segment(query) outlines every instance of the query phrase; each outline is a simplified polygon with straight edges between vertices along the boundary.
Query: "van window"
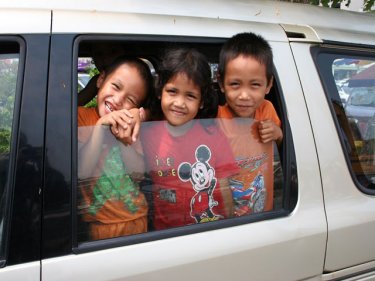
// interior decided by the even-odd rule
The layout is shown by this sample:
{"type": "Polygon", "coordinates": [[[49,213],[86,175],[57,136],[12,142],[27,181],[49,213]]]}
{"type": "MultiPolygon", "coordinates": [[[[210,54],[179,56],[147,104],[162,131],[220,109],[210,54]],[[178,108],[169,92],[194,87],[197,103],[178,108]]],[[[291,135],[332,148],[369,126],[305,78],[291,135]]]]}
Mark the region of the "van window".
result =
{"type": "Polygon", "coordinates": [[[355,54],[351,53],[341,54],[339,52],[334,54],[332,49],[329,53],[322,53],[318,55],[318,63],[321,75],[325,83],[341,134],[340,134],[345,154],[353,176],[359,188],[368,193],[375,194],[375,132],[375,58],[370,56],[358,56],[359,52],[355,54]]]}
{"type": "MultiPolygon", "coordinates": [[[[126,236],[139,237],[140,241],[185,234],[271,218],[288,214],[281,211],[292,207],[291,179],[285,180],[285,168],[287,164],[283,162],[283,156],[288,146],[283,144],[278,147],[276,143],[260,144],[253,134],[257,121],[248,119],[219,120],[217,118],[193,121],[191,126],[196,129],[187,137],[168,136],[163,129],[166,124],[162,121],[148,121],[142,123],[139,141],[132,145],[125,145],[115,138],[109,126],[96,127],[94,121],[85,121],[96,115],[91,103],[83,105],[79,103],[81,91],[78,95],[78,142],[77,185],[76,195],[77,201],[77,239],[78,245],[83,242],[126,236]],[[231,138],[235,135],[242,137],[250,147],[254,147],[254,155],[246,157],[235,157],[233,148],[237,140],[231,138]],[[94,152],[85,155],[82,148],[89,144],[95,146],[94,152]],[[229,191],[231,209],[229,213],[223,204],[229,191]],[[90,141],[93,134],[100,135],[100,142],[96,143],[90,141]],[[245,174],[238,175],[239,167],[244,168],[245,174]],[[152,238],[144,238],[145,233],[153,233],[152,238]],[[170,146],[177,141],[178,145],[170,146]]],[[[156,79],[161,56],[161,51],[173,43],[169,42],[125,42],[115,41],[116,45],[122,44],[124,54],[131,54],[143,59],[150,68],[152,74],[156,79]]],[[[208,57],[211,70],[211,77],[221,104],[226,102],[217,85],[216,75],[218,64],[218,57],[222,42],[218,43],[194,43],[184,42],[180,44],[196,48],[208,57]]],[[[93,77],[99,72],[97,66],[90,64],[96,60],[91,58],[84,71],[81,67],[81,58],[93,57],[92,51],[95,47],[96,41],[90,40],[80,42],[77,61],[77,79],[84,73],[93,77]],[[97,72],[91,75],[93,66],[97,72]]],[[[281,96],[275,80],[274,87],[267,97],[274,105],[285,129],[281,96]]],[[[292,150],[290,156],[284,159],[294,159],[292,150]]],[[[295,178],[295,172],[288,171],[295,178]]]]}
{"type": "Polygon", "coordinates": [[[10,179],[9,178],[9,163],[11,148],[11,139],[13,119],[13,112],[15,99],[17,76],[19,64],[19,59],[18,48],[9,43],[0,42],[0,259],[4,258],[5,237],[6,209],[7,195],[7,191],[10,179]]]}

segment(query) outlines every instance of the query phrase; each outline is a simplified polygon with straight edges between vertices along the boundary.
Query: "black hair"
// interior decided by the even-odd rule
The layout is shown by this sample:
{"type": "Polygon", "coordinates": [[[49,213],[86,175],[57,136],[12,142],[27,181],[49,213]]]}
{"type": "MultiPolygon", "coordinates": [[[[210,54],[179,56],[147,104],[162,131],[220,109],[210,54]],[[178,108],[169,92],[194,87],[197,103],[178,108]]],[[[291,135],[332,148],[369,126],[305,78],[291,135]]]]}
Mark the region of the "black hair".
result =
{"type": "Polygon", "coordinates": [[[219,76],[220,81],[224,81],[225,72],[228,62],[240,56],[251,57],[257,60],[261,64],[265,65],[266,71],[267,82],[270,83],[273,75],[273,58],[272,49],[268,42],[261,36],[250,32],[236,34],[225,42],[220,52],[219,62],[219,66],[218,70],[220,77],[219,76]]]}
{"type": "Polygon", "coordinates": [[[120,65],[127,64],[133,66],[137,69],[141,77],[144,81],[146,90],[146,97],[144,101],[139,105],[146,108],[150,108],[150,105],[154,95],[154,84],[153,77],[150,70],[149,66],[141,59],[136,57],[120,56],[113,61],[110,65],[105,68],[105,75],[106,77],[116,70],[120,65]]]}
{"type": "Polygon", "coordinates": [[[200,88],[203,107],[199,109],[195,118],[203,119],[206,118],[212,118],[216,117],[218,108],[218,99],[212,88],[211,73],[211,69],[207,60],[203,54],[192,48],[181,47],[179,48],[169,49],[165,53],[158,71],[158,78],[156,88],[156,96],[153,101],[151,108],[151,112],[154,119],[162,119],[163,115],[161,107],[161,103],[160,99],[163,88],[168,82],[171,79],[179,73],[183,73],[196,84],[200,88]]]}

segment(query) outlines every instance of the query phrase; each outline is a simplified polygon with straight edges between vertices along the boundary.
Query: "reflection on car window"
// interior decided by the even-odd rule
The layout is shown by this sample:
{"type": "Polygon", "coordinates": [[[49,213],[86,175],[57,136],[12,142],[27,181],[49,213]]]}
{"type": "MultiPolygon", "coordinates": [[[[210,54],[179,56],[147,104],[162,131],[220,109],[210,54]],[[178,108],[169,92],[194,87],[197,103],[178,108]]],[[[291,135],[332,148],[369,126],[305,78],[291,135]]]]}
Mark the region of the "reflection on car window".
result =
{"type": "MultiPolygon", "coordinates": [[[[19,61],[18,54],[0,54],[0,259],[3,255],[3,250],[4,244],[3,240],[5,216],[6,191],[8,180],[9,161],[11,137],[13,117],[13,113],[16,89],[17,76],[19,61]]],[[[1,50],[1,43],[0,45],[0,52],[1,50]]]]}
{"type": "Polygon", "coordinates": [[[338,119],[343,131],[346,135],[346,139],[351,143],[352,150],[348,151],[352,169],[359,182],[364,186],[370,188],[374,188],[375,180],[375,150],[374,152],[375,144],[375,60],[363,59],[346,57],[335,59],[332,64],[332,71],[345,115],[345,119],[338,112],[338,119]]]}
{"type": "MultiPolygon", "coordinates": [[[[272,143],[262,144],[254,135],[252,127],[258,125],[254,119],[223,120],[223,128],[217,125],[220,119],[204,120],[215,126],[210,128],[212,132],[202,139],[202,134],[193,129],[195,135],[181,138],[166,134],[162,129],[166,124],[162,121],[146,122],[142,124],[140,139],[136,144],[125,146],[114,137],[108,126],[82,126],[78,128],[78,220],[78,238],[79,242],[123,236],[201,223],[213,223],[218,220],[281,209],[283,192],[283,174],[276,144],[272,143]],[[94,133],[100,133],[102,137],[95,150],[99,152],[97,156],[89,154],[90,164],[85,164],[84,146],[94,133]],[[235,157],[230,146],[247,141],[254,154],[244,157],[235,157]],[[215,131],[232,127],[232,136],[224,139],[229,150],[227,154],[215,131]],[[231,199],[230,203],[232,207],[230,215],[225,213],[223,204],[227,204],[223,197],[223,188],[228,188],[231,199]],[[240,175],[237,166],[243,168],[240,175]],[[224,185],[225,180],[229,185],[224,185]],[[91,163],[95,159],[96,163],[91,163]]],[[[191,122],[193,127],[200,119],[191,122]]],[[[238,147],[239,154],[244,149],[238,147]]]]}

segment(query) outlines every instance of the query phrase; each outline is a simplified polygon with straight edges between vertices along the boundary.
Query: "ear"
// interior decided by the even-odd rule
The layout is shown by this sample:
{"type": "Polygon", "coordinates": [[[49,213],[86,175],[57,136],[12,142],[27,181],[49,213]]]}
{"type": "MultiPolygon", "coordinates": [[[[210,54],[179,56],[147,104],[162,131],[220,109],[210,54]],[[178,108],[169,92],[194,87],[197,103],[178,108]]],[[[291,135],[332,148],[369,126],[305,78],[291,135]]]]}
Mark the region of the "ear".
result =
{"type": "Polygon", "coordinates": [[[266,89],[266,93],[267,95],[270,91],[273,85],[273,75],[270,80],[266,89]]]}
{"type": "Polygon", "coordinates": [[[96,84],[97,88],[99,88],[103,85],[105,78],[105,71],[101,71],[97,80],[96,84]]]}

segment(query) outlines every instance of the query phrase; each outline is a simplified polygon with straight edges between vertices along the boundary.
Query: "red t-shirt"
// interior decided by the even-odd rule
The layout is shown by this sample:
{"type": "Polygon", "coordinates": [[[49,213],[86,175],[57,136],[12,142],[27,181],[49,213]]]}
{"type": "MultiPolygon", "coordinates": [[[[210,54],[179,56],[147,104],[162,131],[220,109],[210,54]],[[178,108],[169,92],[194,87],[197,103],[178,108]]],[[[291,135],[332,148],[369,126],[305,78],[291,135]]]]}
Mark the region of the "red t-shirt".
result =
{"type": "Polygon", "coordinates": [[[155,229],[161,229],[186,225],[190,224],[217,220],[225,217],[223,197],[220,188],[219,179],[227,178],[238,172],[229,144],[219,128],[214,125],[204,128],[199,121],[194,120],[192,126],[184,135],[175,137],[167,130],[165,121],[147,123],[142,125],[141,137],[147,168],[153,182],[154,224],[155,229]]]}

